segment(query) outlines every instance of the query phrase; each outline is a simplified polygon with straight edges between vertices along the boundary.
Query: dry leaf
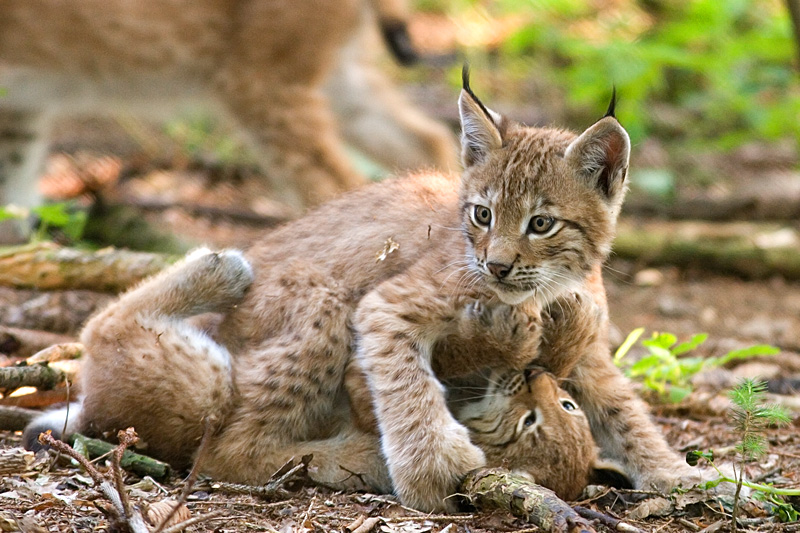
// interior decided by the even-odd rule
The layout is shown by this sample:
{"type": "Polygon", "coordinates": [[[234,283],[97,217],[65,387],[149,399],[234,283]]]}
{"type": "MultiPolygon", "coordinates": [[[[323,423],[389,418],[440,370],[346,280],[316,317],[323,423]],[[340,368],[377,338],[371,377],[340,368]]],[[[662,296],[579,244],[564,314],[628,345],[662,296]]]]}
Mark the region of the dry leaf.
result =
{"type": "Polygon", "coordinates": [[[385,242],[382,250],[376,254],[376,262],[384,261],[387,256],[399,248],[399,243],[395,242],[390,236],[385,242]]]}
{"type": "MultiPolygon", "coordinates": [[[[147,518],[153,526],[160,524],[163,519],[170,513],[177,503],[175,500],[163,500],[150,505],[147,511],[147,518]]],[[[185,505],[181,504],[177,511],[164,526],[166,528],[187,520],[191,517],[191,513],[185,505]]]]}
{"type": "Polygon", "coordinates": [[[652,516],[664,516],[672,512],[673,508],[673,504],[668,499],[660,497],[655,497],[643,501],[632,510],[626,517],[631,519],[640,520],[652,516]]]}

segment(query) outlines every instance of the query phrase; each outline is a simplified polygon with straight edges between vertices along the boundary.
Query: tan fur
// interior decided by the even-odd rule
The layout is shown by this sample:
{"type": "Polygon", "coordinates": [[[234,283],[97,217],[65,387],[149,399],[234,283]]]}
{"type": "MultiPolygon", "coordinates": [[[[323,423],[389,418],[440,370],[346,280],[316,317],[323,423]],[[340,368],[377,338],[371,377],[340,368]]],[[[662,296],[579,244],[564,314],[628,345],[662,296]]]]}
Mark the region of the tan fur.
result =
{"type": "Polygon", "coordinates": [[[5,190],[0,201],[31,205],[39,200],[33,181],[42,164],[52,120],[65,115],[130,112],[158,119],[178,109],[199,108],[235,124],[254,147],[266,174],[282,189],[286,200],[309,206],[364,183],[345,155],[342,137],[391,170],[432,165],[445,169],[457,167],[450,133],[409,104],[375,66],[375,12],[387,21],[405,21],[404,0],[315,0],[299,3],[283,0],[73,0],[0,0],[0,86],[7,90],[0,102],[0,110],[16,123],[17,136],[8,135],[0,149],[0,183],[5,190]]]}
{"type": "MultiPolygon", "coordinates": [[[[179,264],[134,289],[90,321],[82,335],[88,351],[80,379],[89,392],[73,410],[72,430],[101,435],[134,425],[144,441],[148,453],[182,467],[188,467],[208,421],[217,434],[210,440],[210,458],[203,467],[220,479],[264,481],[289,458],[313,453],[311,476],[317,481],[334,487],[389,491],[391,486],[363,373],[350,371],[345,386],[349,396],[340,399],[336,411],[339,417],[317,423],[317,440],[286,440],[278,447],[274,435],[286,432],[289,428],[262,426],[257,419],[249,418],[250,434],[265,431],[274,437],[245,444],[257,453],[247,458],[220,456],[218,451],[227,449],[242,436],[225,431],[226,418],[241,408],[236,392],[241,375],[232,374],[230,353],[193,324],[190,317],[206,312],[229,313],[253,279],[252,271],[240,253],[231,251],[215,254],[201,249],[179,264]],[[347,412],[348,402],[354,411],[350,417],[347,412]]],[[[467,427],[474,442],[485,451],[489,465],[506,466],[557,492],[564,498],[575,498],[599,468],[596,449],[586,417],[551,375],[540,370],[528,372],[502,371],[451,384],[450,407],[467,427]]],[[[275,401],[288,401],[305,391],[299,389],[275,401]]],[[[485,319],[475,328],[493,328],[485,319]]],[[[43,428],[37,426],[28,430],[28,438],[43,428]]]]}
{"type": "MultiPolygon", "coordinates": [[[[227,406],[216,403],[211,414],[224,417],[206,466],[210,474],[256,484],[287,457],[312,451],[326,465],[342,465],[353,471],[358,454],[380,453],[360,432],[340,430],[351,425],[344,376],[352,360],[366,378],[387,470],[364,473],[372,486],[391,484],[403,503],[427,510],[453,507],[449,498],[465,473],[486,463],[487,453],[470,441],[470,433],[448,410],[441,380],[496,366],[523,368],[539,356],[557,371],[583,407],[605,458],[621,461],[638,487],[670,487],[685,470],[676,454],[669,450],[625,379],[611,363],[605,332],[607,316],[599,267],[608,254],[624,192],[629,150],[628,136],[613,117],[603,118],[579,136],[562,130],[530,128],[512,123],[487,109],[466,89],[461,96],[463,158],[467,168],[461,178],[429,173],[371,186],[329,203],[306,216],[264,236],[245,254],[254,270],[254,282],[239,305],[225,316],[218,339],[230,354],[235,393],[227,406]],[[547,231],[534,232],[537,219],[547,231]],[[590,330],[579,335],[570,324],[590,330]],[[385,254],[392,241],[400,247],[385,254]]],[[[138,365],[125,363],[146,348],[168,361],[156,330],[147,342],[120,343],[114,331],[131,331],[130,318],[117,325],[113,309],[88,324],[84,336],[95,373],[84,382],[86,424],[126,410],[146,393],[149,377],[134,372],[138,365]],[[95,387],[121,380],[141,383],[136,393],[96,392],[95,387]]],[[[175,437],[196,443],[197,431],[181,436],[152,432],[145,437],[155,449],[169,449],[175,437]]]]}

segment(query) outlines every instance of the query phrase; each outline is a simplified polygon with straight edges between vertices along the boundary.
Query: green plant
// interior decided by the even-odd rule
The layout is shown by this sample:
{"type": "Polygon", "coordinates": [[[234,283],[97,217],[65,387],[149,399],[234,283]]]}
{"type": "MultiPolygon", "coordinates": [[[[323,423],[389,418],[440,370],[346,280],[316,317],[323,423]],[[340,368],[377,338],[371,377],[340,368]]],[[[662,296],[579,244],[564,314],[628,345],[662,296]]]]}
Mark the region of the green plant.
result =
{"type": "Polygon", "coordinates": [[[49,236],[52,229],[58,229],[71,242],[79,241],[83,234],[87,219],[87,214],[85,210],[77,209],[70,203],[56,203],[54,204],[47,204],[31,208],[22,208],[15,206],[0,206],[0,222],[7,220],[13,220],[26,221],[32,214],[38,218],[39,224],[36,231],[31,237],[31,241],[42,241],[49,240],[49,236]]]}
{"type": "Polygon", "coordinates": [[[749,482],[744,479],[744,466],[749,461],[761,457],[765,454],[768,444],[764,433],[769,426],[788,424],[792,420],[785,408],[765,403],[766,383],[747,378],[728,393],[733,405],[730,416],[733,426],[739,437],[739,442],[736,447],[738,454],[738,468],[734,467],[733,478],[725,474],[714,464],[712,452],[691,451],[687,455],[687,462],[692,465],[696,465],[699,458],[705,458],[719,474],[719,478],[705,483],[700,487],[707,489],[712,488],[724,482],[736,484],[732,516],[732,527],[735,532],[737,525],[736,520],[739,509],[739,499],[742,487],[747,487],[755,491],[753,496],[774,506],[776,514],[784,521],[795,521],[800,519],[800,512],[784,500],[784,496],[800,496],[800,489],[775,488],[771,485],[749,482]]]}
{"type": "Polygon", "coordinates": [[[721,356],[711,356],[707,357],[686,355],[706,342],[708,334],[695,334],[687,341],[679,343],[677,337],[670,333],[662,333],[654,332],[650,338],[640,342],[648,351],[639,361],[628,364],[626,357],[629,351],[644,332],[644,328],[639,328],[632,331],[614,355],[614,364],[624,369],[627,376],[642,383],[646,389],[654,391],[672,403],[678,403],[692,392],[691,378],[702,370],[722,366],[733,360],[765,355],[776,355],[780,349],[769,345],[758,345],[731,351],[721,356]]]}

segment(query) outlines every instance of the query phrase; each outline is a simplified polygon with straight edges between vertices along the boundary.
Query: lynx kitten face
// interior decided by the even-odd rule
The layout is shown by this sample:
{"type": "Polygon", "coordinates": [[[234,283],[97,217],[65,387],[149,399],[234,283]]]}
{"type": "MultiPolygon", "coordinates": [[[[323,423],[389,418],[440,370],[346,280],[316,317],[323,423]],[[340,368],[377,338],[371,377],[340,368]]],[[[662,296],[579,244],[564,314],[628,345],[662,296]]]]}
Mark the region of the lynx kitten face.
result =
{"type": "Polygon", "coordinates": [[[533,296],[540,306],[579,286],[593,267],[608,255],[616,220],[624,195],[630,143],[626,133],[613,117],[613,101],[607,115],[578,138],[570,132],[553,129],[533,129],[508,121],[484,106],[471,91],[465,70],[464,87],[459,104],[462,122],[463,159],[467,166],[460,193],[463,226],[471,258],[470,267],[506,304],[518,304],[533,296]]]}

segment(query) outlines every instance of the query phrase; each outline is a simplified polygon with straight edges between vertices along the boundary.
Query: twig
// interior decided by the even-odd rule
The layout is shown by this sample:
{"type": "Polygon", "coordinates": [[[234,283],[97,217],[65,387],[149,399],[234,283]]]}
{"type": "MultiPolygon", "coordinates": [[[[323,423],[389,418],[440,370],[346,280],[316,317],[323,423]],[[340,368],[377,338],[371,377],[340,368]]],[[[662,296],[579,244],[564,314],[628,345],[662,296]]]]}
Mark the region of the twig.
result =
{"type": "MultiPolygon", "coordinates": [[[[76,460],[91,477],[100,491],[112,505],[110,509],[110,518],[120,529],[134,533],[150,533],[141,514],[135,510],[125,508],[121,494],[86,458],[76,451],[68,444],[53,437],[49,431],[39,435],[40,442],[76,460]]],[[[120,468],[117,463],[116,468],[120,468]]]]}
{"type": "Polygon", "coordinates": [[[212,488],[226,492],[242,494],[252,494],[267,499],[272,499],[277,497],[285,499],[290,494],[282,487],[288,482],[295,478],[303,480],[308,480],[307,472],[308,466],[312,456],[308,455],[302,457],[300,463],[295,465],[293,459],[291,459],[279,469],[265,485],[261,486],[255,486],[223,482],[215,482],[212,486],[212,488]]]}
{"type": "Polygon", "coordinates": [[[629,533],[644,533],[640,529],[623,521],[603,513],[581,506],[573,506],[573,509],[581,516],[586,519],[596,521],[607,527],[608,527],[617,531],[629,533]]]}

